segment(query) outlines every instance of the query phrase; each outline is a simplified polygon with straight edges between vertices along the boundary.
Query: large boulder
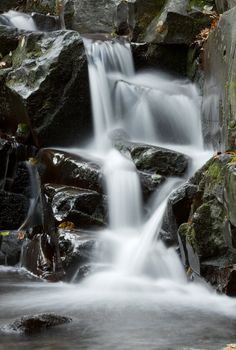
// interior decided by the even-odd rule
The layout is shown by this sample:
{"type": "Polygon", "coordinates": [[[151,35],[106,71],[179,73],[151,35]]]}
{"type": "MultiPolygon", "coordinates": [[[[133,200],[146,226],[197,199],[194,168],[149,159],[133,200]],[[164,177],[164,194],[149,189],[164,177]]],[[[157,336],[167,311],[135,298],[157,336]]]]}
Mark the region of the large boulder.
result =
{"type": "Polygon", "coordinates": [[[13,231],[4,231],[0,232],[0,265],[14,266],[15,265],[19,263],[20,259],[21,251],[23,242],[19,237],[18,233],[13,231]]]}
{"type": "Polygon", "coordinates": [[[209,26],[211,22],[210,18],[198,9],[198,11],[194,12],[191,11],[191,3],[187,0],[169,0],[166,4],[160,15],[154,18],[150,25],[146,29],[145,33],[143,35],[143,40],[147,42],[152,42],[170,44],[183,44],[190,45],[193,41],[194,37],[203,29],[209,26]]]}
{"type": "Polygon", "coordinates": [[[236,44],[235,40],[236,26],[236,6],[222,15],[216,29],[212,31],[204,48],[204,65],[205,77],[203,103],[203,113],[204,111],[203,125],[204,135],[207,142],[215,147],[215,149],[222,150],[229,149],[234,150],[236,145],[236,86],[235,82],[236,60],[235,53],[236,44]]]}
{"type": "Polygon", "coordinates": [[[86,189],[82,189],[77,187],[64,186],[49,184],[45,184],[45,191],[49,196],[54,216],[59,225],[62,221],[68,221],[73,223],[76,227],[83,228],[94,226],[96,227],[103,226],[107,223],[106,206],[106,201],[105,196],[95,191],[90,190],[86,189]]]}
{"type": "Polygon", "coordinates": [[[5,103],[1,104],[0,119],[0,125],[2,129],[9,127],[14,133],[19,123],[25,123],[29,125],[36,144],[40,146],[53,145],[63,145],[81,142],[90,134],[92,129],[87,61],[82,39],[78,33],[69,31],[59,31],[51,33],[35,33],[17,32],[13,29],[8,29],[7,34],[13,45],[21,33],[21,39],[17,48],[12,55],[12,67],[1,71],[0,83],[2,87],[0,91],[0,99],[5,103]]]}
{"type": "Polygon", "coordinates": [[[41,177],[42,183],[52,183],[56,184],[72,186],[90,190],[98,192],[103,192],[103,178],[101,172],[101,164],[97,161],[92,161],[78,155],[65,152],[57,150],[49,149],[42,149],[38,154],[37,158],[39,170],[41,177]]]}
{"type": "Polygon", "coordinates": [[[235,177],[236,166],[235,159],[235,155],[229,153],[217,156],[208,162],[190,181],[190,183],[194,190],[188,199],[187,194],[182,200],[188,201],[188,205],[187,212],[185,216],[185,223],[180,224],[184,219],[184,215],[181,216],[179,212],[174,212],[177,223],[180,218],[178,233],[181,255],[184,264],[191,269],[193,278],[200,276],[210,283],[219,291],[232,295],[236,295],[236,277],[234,272],[236,264],[236,226],[234,208],[235,204],[235,190],[236,186],[235,177]]]}
{"type": "Polygon", "coordinates": [[[89,272],[89,265],[94,258],[95,250],[97,243],[98,238],[97,235],[98,233],[89,232],[78,230],[67,230],[59,229],[59,245],[62,262],[63,267],[65,272],[65,280],[74,282],[80,280],[81,277],[89,272]]]}

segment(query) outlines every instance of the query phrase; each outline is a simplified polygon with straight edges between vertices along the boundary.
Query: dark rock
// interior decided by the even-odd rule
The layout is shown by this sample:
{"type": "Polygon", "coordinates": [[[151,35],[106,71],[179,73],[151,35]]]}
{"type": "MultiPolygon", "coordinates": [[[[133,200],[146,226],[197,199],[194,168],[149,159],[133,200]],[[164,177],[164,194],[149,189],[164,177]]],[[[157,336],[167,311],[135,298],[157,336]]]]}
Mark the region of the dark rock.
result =
{"type": "Polygon", "coordinates": [[[234,174],[235,170],[234,155],[229,153],[218,155],[212,159],[190,180],[189,184],[184,186],[185,190],[174,196],[173,206],[183,201],[183,206],[182,210],[172,211],[178,231],[178,237],[180,248],[180,255],[185,266],[191,268],[193,280],[200,277],[211,284],[220,292],[230,295],[235,295],[235,274],[234,269],[236,261],[236,230],[234,218],[234,174]],[[185,206],[187,209],[185,214],[185,206]]]}
{"type": "Polygon", "coordinates": [[[41,234],[35,234],[31,240],[27,240],[24,245],[22,256],[22,266],[36,275],[44,279],[48,280],[52,282],[56,282],[62,279],[63,275],[63,272],[58,265],[58,258],[54,243],[50,241],[50,236],[45,234],[42,229],[41,234]]]}
{"type": "Polygon", "coordinates": [[[90,232],[73,230],[74,231],[67,231],[59,230],[59,243],[60,251],[63,267],[65,271],[65,280],[69,281],[78,279],[79,274],[81,276],[82,270],[85,272],[89,272],[84,266],[89,264],[94,256],[97,238],[95,234],[90,232]],[[80,269],[82,269],[81,271],[79,272],[80,269]]]}
{"type": "Polygon", "coordinates": [[[61,24],[58,17],[56,16],[46,15],[39,13],[34,13],[33,12],[32,17],[37,28],[38,29],[36,30],[49,32],[61,29],[61,24]]]}
{"type": "Polygon", "coordinates": [[[211,22],[210,17],[200,12],[187,13],[189,2],[186,0],[169,0],[166,4],[160,15],[154,18],[154,19],[148,27],[143,38],[145,42],[152,42],[170,44],[180,44],[191,45],[196,35],[203,29],[210,26],[211,22]]]}
{"type": "Polygon", "coordinates": [[[13,323],[6,326],[2,328],[2,330],[8,333],[10,332],[22,334],[30,335],[35,333],[52,327],[71,322],[73,320],[70,318],[65,316],[61,316],[56,314],[50,313],[46,313],[44,314],[40,314],[29,316],[24,316],[21,318],[14,321],[13,323]]]}
{"type": "Polygon", "coordinates": [[[140,43],[142,44],[131,43],[132,53],[133,51],[134,62],[136,70],[151,69],[156,69],[168,72],[176,75],[185,76],[187,73],[187,64],[188,50],[188,46],[184,44],[178,45],[174,44],[170,45],[170,44],[166,45],[154,43],[140,43]]]}
{"type": "Polygon", "coordinates": [[[213,145],[216,150],[223,151],[226,149],[230,149],[234,150],[236,145],[236,130],[235,117],[236,111],[234,102],[236,89],[235,84],[236,59],[234,54],[235,50],[235,45],[234,35],[236,28],[236,23],[235,19],[236,13],[236,6],[230,10],[224,13],[221,17],[217,27],[211,34],[204,48],[204,62],[203,66],[205,74],[204,92],[203,99],[203,110],[204,114],[203,123],[203,129],[206,142],[213,145]]]}
{"type": "Polygon", "coordinates": [[[177,243],[178,239],[177,235],[178,227],[183,223],[187,222],[189,218],[193,204],[194,197],[197,190],[197,186],[193,185],[190,183],[186,183],[182,185],[176,190],[172,193],[168,201],[167,208],[164,216],[162,228],[168,233],[172,240],[177,243]]]}
{"type": "Polygon", "coordinates": [[[18,238],[18,233],[9,231],[9,234],[5,236],[0,236],[0,253],[1,251],[0,258],[0,265],[8,265],[13,266],[19,263],[23,241],[18,238]]]}
{"type": "Polygon", "coordinates": [[[145,201],[149,199],[151,195],[155,192],[166,179],[164,176],[157,174],[151,174],[146,172],[140,171],[138,171],[138,176],[139,176],[142,189],[143,197],[145,201]]]}
{"type": "Polygon", "coordinates": [[[0,191],[0,230],[11,230],[18,229],[24,221],[27,215],[28,210],[29,206],[29,200],[24,196],[20,194],[16,194],[2,191],[0,191]]]}
{"type": "MultiPolygon", "coordinates": [[[[5,104],[1,105],[0,124],[3,128],[10,127],[14,130],[19,123],[26,123],[30,128],[32,135],[34,135],[35,143],[41,146],[50,145],[70,145],[78,139],[81,143],[91,132],[92,128],[87,63],[86,55],[81,37],[78,33],[67,31],[57,31],[50,33],[22,33],[20,44],[13,54],[12,58],[13,62],[13,68],[6,73],[2,82],[3,87],[0,92],[0,100],[5,101],[5,104]],[[57,85],[57,89],[53,88],[57,85]],[[16,111],[14,106],[17,106],[16,111]]],[[[19,37],[17,31],[15,36],[19,37]]],[[[13,32],[10,33],[14,37],[13,32]]]]}
{"type": "Polygon", "coordinates": [[[223,12],[227,11],[235,6],[236,6],[236,1],[234,0],[215,0],[215,4],[216,2],[217,9],[219,13],[223,13],[223,12]]]}
{"type": "Polygon", "coordinates": [[[132,143],[130,150],[131,157],[133,160],[138,170],[145,171],[158,174],[165,176],[170,176],[175,175],[180,176],[184,174],[187,169],[188,165],[188,158],[182,154],[177,152],[159,147],[152,146],[132,143]]]}
{"type": "Polygon", "coordinates": [[[233,163],[226,167],[225,179],[224,194],[225,204],[227,208],[229,219],[232,225],[236,228],[236,163],[233,163]]]}
{"type": "Polygon", "coordinates": [[[106,201],[105,196],[97,192],[85,189],[81,189],[76,187],[62,186],[50,184],[45,185],[45,190],[48,194],[50,198],[52,208],[55,219],[59,222],[65,221],[69,221],[74,223],[76,227],[83,228],[94,226],[102,226],[107,223],[106,212],[106,201]]]}
{"type": "Polygon", "coordinates": [[[76,155],[64,152],[51,149],[44,149],[39,152],[38,157],[39,165],[39,169],[41,176],[42,183],[52,183],[71,186],[88,189],[93,191],[102,192],[102,178],[101,169],[99,163],[95,163],[95,162],[76,155]]]}
{"type": "Polygon", "coordinates": [[[180,176],[184,174],[187,169],[188,165],[188,157],[178,152],[160,147],[128,141],[128,135],[121,130],[115,130],[110,136],[113,146],[122,153],[133,160],[135,165],[139,171],[144,172],[150,173],[163,176],[169,176],[176,175],[180,176]]]}

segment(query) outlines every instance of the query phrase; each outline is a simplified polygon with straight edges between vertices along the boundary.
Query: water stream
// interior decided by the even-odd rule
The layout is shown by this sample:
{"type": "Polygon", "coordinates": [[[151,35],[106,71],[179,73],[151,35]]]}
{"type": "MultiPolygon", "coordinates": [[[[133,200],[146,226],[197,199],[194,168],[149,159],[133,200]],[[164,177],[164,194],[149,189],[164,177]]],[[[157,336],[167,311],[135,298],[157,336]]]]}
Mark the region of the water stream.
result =
{"type": "Polygon", "coordinates": [[[0,325],[22,314],[47,311],[54,311],[70,315],[73,319],[73,323],[31,338],[1,334],[3,348],[22,350],[35,348],[44,349],[111,349],[211,350],[222,349],[227,343],[235,342],[235,321],[236,301],[224,296],[218,296],[204,285],[188,283],[179,258],[174,248],[167,248],[158,238],[169,194],[198,169],[210,156],[211,152],[204,150],[201,128],[200,97],[196,87],[192,83],[155,72],[135,74],[129,44],[109,41],[103,42],[95,42],[85,39],[85,43],[89,64],[89,72],[95,131],[95,137],[86,150],[94,157],[98,155],[103,160],[107,191],[109,199],[109,225],[107,229],[99,233],[101,242],[95,261],[105,267],[92,274],[79,284],[68,284],[60,283],[53,285],[31,281],[24,282],[25,271],[10,270],[6,268],[0,268],[1,289],[0,310],[0,325]],[[163,185],[150,205],[149,215],[144,215],[139,178],[135,166],[131,160],[112,148],[109,135],[112,129],[125,129],[131,141],[148,143],[183,152],[191,158],[188,171],[185,178],[171,178],[163,185]]]}

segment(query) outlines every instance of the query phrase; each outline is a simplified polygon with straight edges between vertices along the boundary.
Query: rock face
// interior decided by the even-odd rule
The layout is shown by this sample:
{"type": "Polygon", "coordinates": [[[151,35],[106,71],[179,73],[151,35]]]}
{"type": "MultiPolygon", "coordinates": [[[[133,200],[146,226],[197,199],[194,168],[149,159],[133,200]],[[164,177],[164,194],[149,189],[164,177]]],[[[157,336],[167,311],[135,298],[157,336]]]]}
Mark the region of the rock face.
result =
{"type": "MultiPolygon", "coordinates": [[[[234,204],[235,198],[236,179],[235,174],[236,169],[235,156],[230,154],[221,155],[211,160],[203,169],[199,171],[191,181],[194,191],[190,198],[191,206],[188,206],[188,210],[184,213],[186,222],[181,224],[178,231],[182,259],[185,264],[191,268],[193,277],[196,275],[200,276],[213,285],[218,291],[226,293],[230,295],[235,295],[236,290],[235,286],[236,282],[234,269],[236,262],[235,235],[236,233],[234,204]]],[[[177,220],[184,220],[183,216],[175,214],[177,220]]],[[[185,201],[190,200],[185,196],[185,201]]]]}
{"type": "Polygon", "coordinates": [[[204,60],[205,81],[204,88],[204,93],[203,110],[205,115],[203,129],[205,132],[205,138],[209,143],[214,145],[215,149],[222,150],[229,149],[234,150],[236,145],[235,139],[236,135],[236,88],[235,81],[236,59],[234,54],[236,45],[235,37],[236,29],[236,24],[235,20],[236,12],[236,6],[230,10],[224,13],[221,17],[218,25],[214,32],[211,33],[205,47],[204,60]]]}
{"type": "Polygon", "coordinates": [[[105,196],[97,192],[86,189],[83,189],[75,187],[63,186],[49,184],[44,187],[46,192],[50,198],[52,208],[54,216],[58,223],[64,221],[68,221],[73,222],[76,227],[83,228],[95,226],[96,227],[104,226],[107,222],[106,213],[107,212],[105,196]]]}
{"type": "Polygon", "coordinates": [[[46,313],[44,314],[32,315],[28,316],[24,316],[21,318],[14,321],[13,323],[6,326],[2,328],[2,330],[8,333],[14,333],[30,335],[43,330],[59,325],[68,323],[72,321],[72,319],[68,317],[55,314],[46,313]]]}
{"type": "Polygon", "coordinates": [[[8,234],[1,236],[0,234],[0,265],[14,266],[15,265],[19,262],[20,258],[21,250],[23,241],[19,239],[17,232],[8,231],[10,232],[8,232],[4,231],[8,234]]]}
{"type": "MultiPolygon", "coordinates": [[[[0,100],[5,102],[1,105],[0,122],[0,128],[8,127],[14,132],[18,123],[25,123],[29,125],[36,144],[41,146],[52,145],[64,145],[73,143],[76,139],[80,142],[92,132],[87,65],[86,57],[82,40],[78,33],[67,31],[58,31],[51,33],[21,33],[21,39],[17,48],[12,55],[12,68],[3,71],[2,82],[2,88],[0,94],[0,100]]],[[[6,32],[14,46],[19,34],[13,29],[6,32]]]]}
{"type": "Polygon", "coordinates": [[[65,152],[55,150],[51,149],[45,149],[40,151],[37,157],[39,164],[39,169],[41,176],[42,183],[51,183],[64,185],[77,187],[87,189],[98,192],[102,192],[102,187],[103,181],[101,171],[101,167],[99,162],[92,161],[82,157],[65,152]]]}
{"type": "Polygon", "coordinates": [[[90,268],[90,263],[94,256],[98,237],[96,231],[95,233],[78,230],[72,230],[68,231],[60,229],[59,232],[59,245],[62,262],[63,267],[65,272],[65,280],[75,282],[79,280],[83,277],[89,272],[90,268]]]}

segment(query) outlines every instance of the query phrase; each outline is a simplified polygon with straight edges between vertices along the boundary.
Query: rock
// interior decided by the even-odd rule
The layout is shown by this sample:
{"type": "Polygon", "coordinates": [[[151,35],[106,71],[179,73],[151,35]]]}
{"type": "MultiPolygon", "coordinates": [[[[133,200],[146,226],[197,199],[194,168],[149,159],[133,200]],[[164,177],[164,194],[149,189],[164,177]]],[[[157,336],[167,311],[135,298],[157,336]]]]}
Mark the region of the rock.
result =
{"type": "Polygon", "coordinates": [[[55,314],[51,313],[43,313],[45,314],[40,314],[27,316],[23,316],[23,317],[14,321],[13,323],[6,326],[2,328],[3,331],[7,333],[14,333],[30,335],[43,330],[59,325],[68,323],[72,321],[72,319],[68,317],[55,314]]]}
{"type": "Polygon", "coordinates": [[[59,18],[56,16],[46,15],[39,13],[32,13],[32,18],[37,28],[37,30],[42,31],[50,32],[51,31],[60,30],[61,28],[61,24],[59,18]]]}
{"type": "Polygon", "coordinates": [[[24,267],[35,275],[52,282],[56,282],[62,279],[64,274],[62,268],[58,264],[58,260],[57,253],[55,245],[51,241],[50,236],[42,232],[36,234],[30,239],[25,242],[22,255],[22,267],[24,267]]]}
{"type": "Polygon", "coordinates": [[[166,4],[160,15],[155,18],[147,28],[143,38],[145,42],[152,42],[170,44],[181,44],[190,45],[193,41],[195,36],[203,29],[210,26],[211,19],[203,13],[189,13],[187,12],[189,4],[189,0],[169,0],[166,4]]]}
{"type": "Polygon", "coordinates": [[[138,170],[145,171],[165,176],[170,176],[175,175],[180,176],[184,174],[187,169],[188,165],[188,158],[182,154],[177,152],[159,147],[132,143],[129,150],[132,158],[138,170]]]}
{"type": "Polygon", "coordinates": [[[46,193],[49,195],[53,212],[55,218],[59,223],[63,221],[69,221],[74,223],[76,227],[80,228],[84,228],[94,226],[96,227],[103,226],[107,223],[106,206],[106,198],[101,194],[97,192],[85,189],[81,189],[76,187],[62,186],[50,184],[46,184],[45,189],[46,193]]]}
{"type": "Polygon", "coordinates": [[[59,233],[59,243],[60,251],[63,267],[65,271],[65,277],[66,281],[76,281],[86,273],[89,272],[89,268],[86,268],[91,261],[94,256],[94,252],[96,245],[97,238],[95,233],[78,230],[63,231],[60,228],[59,233]]]}
{"type": "Polygon", "coordinates": [[[168,235],[170,237],[169,240],[176,243],[178,242],[177,231],[179,226],[183,223],[187,222],[191,213],[191,210],[193,203],[194,198],[198,187],[188,182],[179,187],[176,191],[173,192],[169,198],[166,211],[164,217],[163,221],[162,228],[168,235]]]}
{"type": "Polygon", "coordinates": [[[236,111],[235,97],[236,92],[235,81],[236,59],[234,53],[236,44],[235,41],[236,24],[235,20],[236,12],[236,6],[230,10],[224,13],[221,17],[217,27],[210,35],[204,49],[203,64],[205,75],[203,102],[203,110],[204,114],[203,123],[203,127],[205,139],[209,144],[213,144],[214,149],[221,150],[230,149],[234,150],[236,145],[235,139],[236,137],[236,123],[235,119],[236,111]]]}
{"type": "Polygon", "coordinates": [[[224,193],[224,197],[225,203],[227,210],[229,214],[229,219],[232,225],[236,228],[236,164],[235,162],[230,164],[226,167],[225,180],[224,193]]]}
{"type": "Polygon", "coordinates": [[[234,0],[226,0],[228,1],[222,0],[215,0],[216,6],[219,13],[223,13],[223,12],[227,11],[235,6],[236,6],[236,1],[234,0]]]}
{"type": "Polygon", "coordinates": [[[151,145],[132,142],[128,141],[128,135],[119,129],[114,131],[110,135],[111,140],[114,147],[126,156],[131,158],[139,171],[144,172],[150,173],[162,176],[170,176],[175,175],[182,176],[187,169],[188,165],[188,157],[180,153],[164,148],[151,145]]]}
{"type": "Polygon", "coordinates": [[[0,191],[0,230],[14,230],[19,228],[26,218],[29,206],[29,200],[24,196],[20,194],[16,194],[3,191],[0,191]]]}
{"type": "Polygon", "coordinates": [[[154,43],[140,43],[142,44],[131,43],[131,46],[136,70],[143,70],[148,68],[160,70],[177,75],[186,76],[187,72],[186,64],[188,55],[188,45],[175,45],[177,44],[169,45],[171,44],[166,45],[154,43]]]}
{"type": "Polygon", "coordinates": [[[163,183],[166,179],[164,176],[157,174],[151,174],[147,172],[139,171],[138,172],[138,177],[139,175],[142,190],[143,198],[146,202],[149,198],[150,200],[150,197],[163,183]]]}
{"type": "Polygon", "coordinates": [[[18,238],[18,233],[16,232],[10,231],[6,231],[7,235],[1,236],[1,232],[0,235],[0,253],[1,251],[0,258],[0,265],[4,265],[13,266],[19,263],[23,241],[18,238]]]}
{"type": "MultiPolygon", "coordinates": [[[[82,142],[86,136],[91,135],[92,126],[90,104],[90,99],[88,78],[87,61],[82,39],[78,33],[67,31],[58,31],[50,33],[22,33],[20,43],[18,47],[14,52],[12,58],[14,67],[6,72],[2,81],[2,88],[0,92],[0,101],[5,101],[5,104],[1,106],[0,123],[3,127],[10,127],[14,131],[19,123],[26,123],[30,128],[36,144],[40,146],[53,145],[70,145],[78,139],[82,142]],[[57,89],[52,88],[57,85],[57,89]],[[63,122],[66,118],[67,123],[63,122]]],[[[12,37],[14,37],[14,33],[18,36],[19,33],[10,31],[12,37]]]]}
{"type": "Polygon", "coordinates": [[[178,206],[178,200],[183,201],[182,214],[180,210],[172,211],[178,230],[178,236],[180,247],[180,252],[182,260],[186,267],[190,267],[192,272],[192,279],[202,277],[220,292],[230,295],[235,295],[235,274],[234,269],[236,262],[236,230],[234,216],[234,183],[235,161],[234,154],[227,153],[215,157],[208,162],[189,182],[186,188],[188,191],[180,191],[180,197],[176,196],[178,206]],[[184,205],[187,205],[186,215],[184,218],[185,212],[184,205]]]}
{"type": "Polygon", "coordinates": [[[39,152],[37,157],[39,164],[39,169],[41,177],[42,183],[53,183],[57,184],[77,187],[87,189],[101,193],[103,192],[102,187],[102,179],[101,168],[99,162],[95,162],[76,155],[64,152],[51,149],[44,149],[39,152]]]}

